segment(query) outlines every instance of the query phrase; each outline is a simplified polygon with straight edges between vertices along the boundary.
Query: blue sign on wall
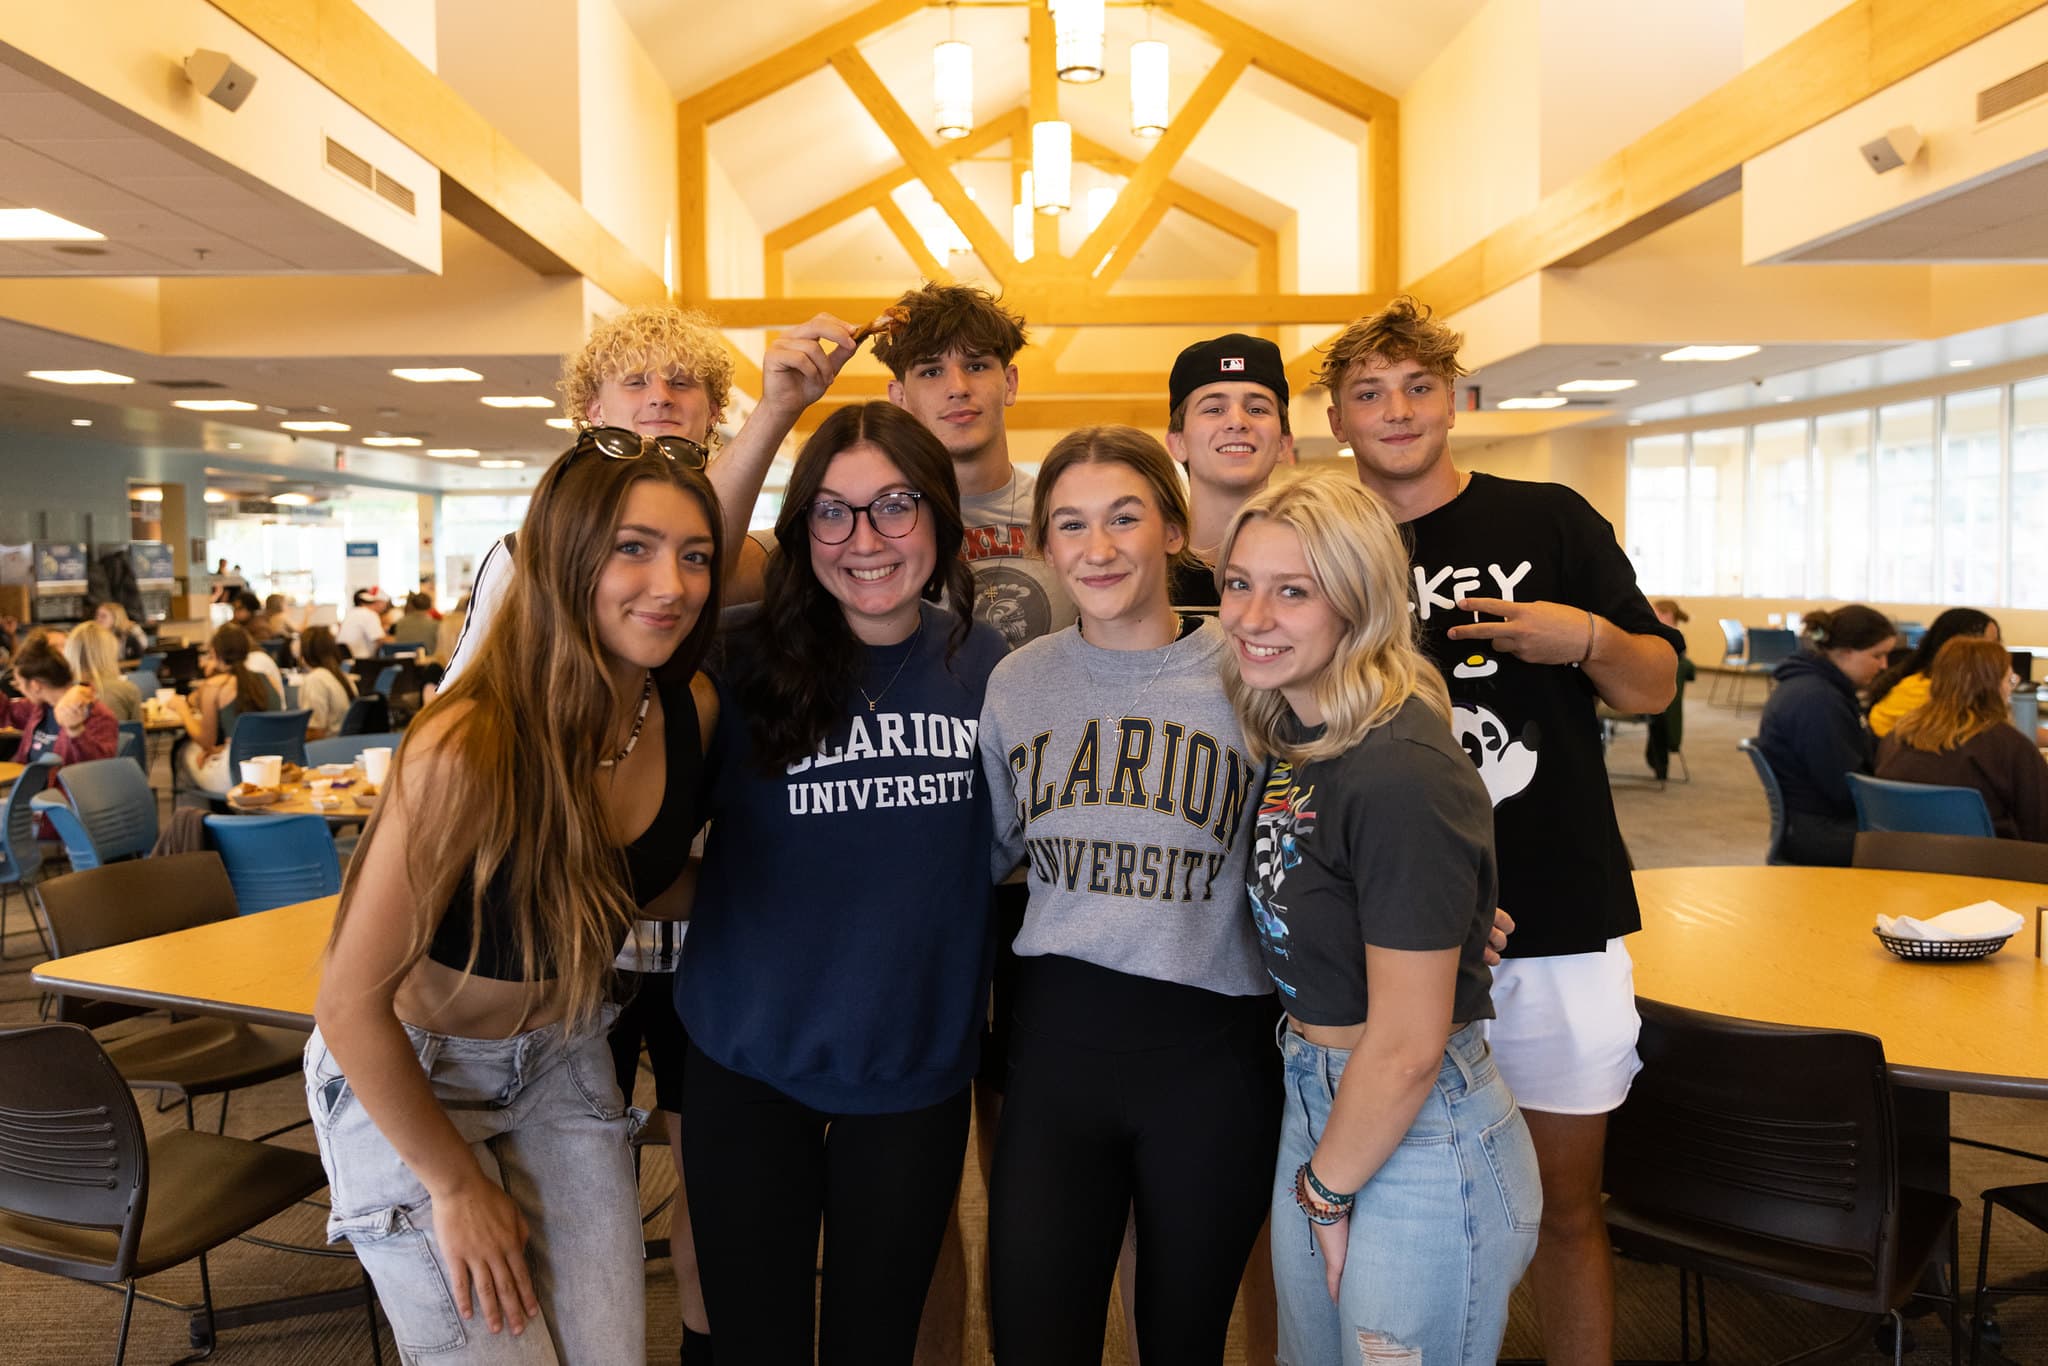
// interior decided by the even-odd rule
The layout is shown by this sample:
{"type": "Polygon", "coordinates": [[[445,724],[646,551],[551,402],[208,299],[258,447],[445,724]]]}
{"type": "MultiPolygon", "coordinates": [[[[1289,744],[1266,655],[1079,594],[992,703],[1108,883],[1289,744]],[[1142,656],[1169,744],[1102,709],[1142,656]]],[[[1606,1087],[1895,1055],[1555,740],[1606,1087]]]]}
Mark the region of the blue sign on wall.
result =
{"type": "Polygon", "coordinates": [[[377,542],[367,542],[351,541],[345,543],[345,555],[349,558],[377,558],[379,551],[379,546],[377,542]]]}

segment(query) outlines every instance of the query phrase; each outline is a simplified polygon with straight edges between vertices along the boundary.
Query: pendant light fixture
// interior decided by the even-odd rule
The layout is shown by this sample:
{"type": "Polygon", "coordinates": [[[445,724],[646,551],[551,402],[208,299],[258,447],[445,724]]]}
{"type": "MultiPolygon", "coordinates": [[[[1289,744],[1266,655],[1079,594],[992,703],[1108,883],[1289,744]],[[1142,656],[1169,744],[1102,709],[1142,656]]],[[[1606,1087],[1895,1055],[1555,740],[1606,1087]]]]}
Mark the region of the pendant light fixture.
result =
{"type": "Polygon", "coordinates": [[[1071,206],[1072,170],[1072,127],[1064,121],[1043,121],[1032,126],[1033,205],[1040,214],[1055,215],[1067,211],[1071,206]]]}
{"type": "Polygon", "coordinates": [[[1075,83],[1092,83],[1104,77],[1104,61],[1106,8],[1105,0],[1047,0],[1055,28],[1056,66],[1059,79],[1075,83]]]}
{"type": "Polygon", "coordinates": [[[1130,126],[1133,134],[1146,139],[1162,136],[1168,122],[1169,82],[1169,58],[1167,44],[1151,36],[1152,5],[1146,4],[1146,37],[1130,46],[1130,126]]]}
{"type": "Polygon", "coordinates": [[[957,39],[954,30],[954,5],[948,4],[948,39],[935,46],[933,53],[933,94],[937,135],[942,139],[951,140],[967,136],[973,129],[973,53],[970,45],[957,39]]]}

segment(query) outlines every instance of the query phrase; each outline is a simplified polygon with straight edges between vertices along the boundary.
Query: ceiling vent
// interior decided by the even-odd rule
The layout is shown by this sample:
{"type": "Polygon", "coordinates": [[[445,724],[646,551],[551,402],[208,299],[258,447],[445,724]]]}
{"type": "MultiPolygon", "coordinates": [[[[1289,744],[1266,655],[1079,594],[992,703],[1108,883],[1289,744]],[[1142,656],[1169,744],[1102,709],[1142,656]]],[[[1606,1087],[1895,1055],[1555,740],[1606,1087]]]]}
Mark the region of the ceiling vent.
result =
{"type": "Polygon", "coordinates": [[[372,164],[369,160],[328,136],[325,140],[325,163],[327,168],[376,195],[408,215],[416,214],[416,197],[414,192],[372,164]]]}
{"type": "Polygon", "coordinates": [[[1977,96],[1977,121],[1981,123],[2048,94],[2048,62],[2044,62],[1979,92],[1977,96]]]}

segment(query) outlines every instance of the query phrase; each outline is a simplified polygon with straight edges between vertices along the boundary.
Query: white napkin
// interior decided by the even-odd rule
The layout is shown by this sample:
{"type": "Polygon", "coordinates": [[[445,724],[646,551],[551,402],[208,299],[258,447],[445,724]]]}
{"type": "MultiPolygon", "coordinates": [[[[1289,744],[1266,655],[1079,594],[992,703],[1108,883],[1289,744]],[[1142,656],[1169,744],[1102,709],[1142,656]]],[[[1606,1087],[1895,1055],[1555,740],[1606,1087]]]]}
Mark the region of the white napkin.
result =
{"type": "Polygon", "coordinates": [[[2021,915],[1995,901],[1986,900],[1925,919],[1906,916],[1890,917],[1881,914],[1876,917],[1877,928],[1883,933],[1897,938],[1929,940],[1976,940],[2002,938],[2017,933],[2024,923],[2021,915]]]}

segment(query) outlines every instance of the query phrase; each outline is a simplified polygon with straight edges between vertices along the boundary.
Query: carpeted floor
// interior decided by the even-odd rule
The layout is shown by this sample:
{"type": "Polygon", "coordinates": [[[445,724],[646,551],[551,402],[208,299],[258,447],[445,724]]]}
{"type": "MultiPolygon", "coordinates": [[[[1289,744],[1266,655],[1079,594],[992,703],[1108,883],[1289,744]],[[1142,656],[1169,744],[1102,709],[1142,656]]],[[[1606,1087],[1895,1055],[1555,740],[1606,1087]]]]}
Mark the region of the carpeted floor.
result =
{"type": "MultiPolygon", "coordinates": [[[[1644,867],[1761,862],[1767,827],[1762,796],[1734,740],[1753,731],[1755,715],[1708,704],[1703,680],[1688,705],[1687,757],[1692,781],[1649,786],[1638,727],[1625,728],[1610,756],[1617,810],[1637,864],[1644,867]]],[[[111,1359],[120,1301],[100,1290],[0,1266],[0,1300],[9,1310],[0,1363],[69,1363],[111,1359]]],[[[1838,1313],[1717,1284],[1710,1294],[1714,1359],[1729,1366],[1770,1361],[1834,1337],[1848,1321],[1838,1313]]],[[[222,1362],[316,1366],[369,1361],[367,1330],[360,1310],[225,1332],[215,1359],[222,1362]]],[[[352,1266],[234,1243],[212,1259],[213,1285],[222,1304],[354,1283],[352,1266]]],[[[1630,1357],[1671,1356],[1678,1345],[1674,1272],[1623,1263],[1618,1272],[1618,1353],[1630,1357]]],[[[1961,1147],[1953,1148],[1953,1191],[1964,1204],[1963,1253],[1965,1285],[1974,1278],[1979,1191],[1990,1185],[2048,1179],[2048,1166],[1961,1147]]],[[[2048,1150],[2048,1106],[2013,1101],[1957,1096],[1952,1121],[1958,1134],[2037,1151],[2048,1150]]],[[[2003,1302],[1996,1313],[2003,1342],[1987,1361],[2048,1364],[2048,1298],[2003,1302]]],[[[252,1136],[303,1114],[303,1095],[295,1079],[237,1094],[229,1132],[252,1136]]],[[[2006,1222],[1994,1239],[1993,1277],[2048,1286],[2048,1237],[2006,1222]]],[[[128,1359],[139,1364],[171,1361],[188,1350],[184,1319],[161,1308],[138,1305],[128,1359]]],[[[679,1338],[675,1288],[666,1261],[648,1266],[650,1362],[674,1362],[679,1338]]],[[[0,964],[0,1028],[34,1021],[37,996],[27,978],[34,956],[0,964]]],[[[971,1160],[962,1194],[970,1300],[979,1299],[984,1192],[971,1160]]],[[[302,1207],[261,1230],[271,1238],[307,1243],[319,1240],[323,1212],[302,1207]]],[[[1915,1320],[1907,1360],[1925,1366],[1948,1359],[1937,1319],[1915,1320]]],[[[1534,1356],[1541,1351],[1527,1298],[1519,1291],[1505,1355],[1534,1356]]],[[[145,1288],[180,1300],[197,1295],[198,1271],[190,1266],[153,1279],[145,1288]]],[[[966,1325],[960,1348],[941,1354],[977,1366],[988,1361],[986,1332],[977,1317],[966,1325]]],[[[645,1167],[643,1197],[650,1207],[673,1186],[673,1174],[657,1152],[645,1167]]],[[[34,954],[17,899],[9,922],[8,953],[34,954]]],[[[1126,1363],[1120,1327],[1106,1331],[1104,1362],[1126,1363]]],[[[183,1121],[176,1111],[158,1116],[144,1097],[144,1122],[155,1131],[183,1121]]],[[[1245,1361],[1240,1315],[1226,1360],[1245,1361]]],[[[1876,1362],[1885,1358],[1867,1345],[1845,1359],[1876,1362]]],[[[310,1148],[303,1129],[277,1141],[310,1148]]],[[[210,1128],[215,1110],[204,1103],[200,1122],[210,1128]]]]}

